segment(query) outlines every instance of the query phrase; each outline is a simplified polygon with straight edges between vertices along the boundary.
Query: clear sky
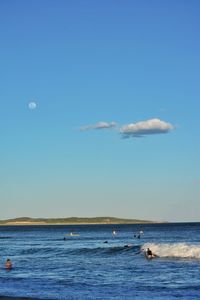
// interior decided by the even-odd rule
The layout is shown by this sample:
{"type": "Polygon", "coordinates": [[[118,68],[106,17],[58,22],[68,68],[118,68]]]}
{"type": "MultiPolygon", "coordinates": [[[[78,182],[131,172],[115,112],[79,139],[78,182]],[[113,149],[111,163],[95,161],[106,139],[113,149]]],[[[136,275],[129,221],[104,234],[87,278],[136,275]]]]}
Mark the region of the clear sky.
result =
{"type": "Polygon", "coordinates": [[[155,220],[182,221],[200,221],[200,215],[200,71],[200,2],[196,0],[103,0],[99,1],[95,0],[0,0],[0,7],[0,168],[0,219],[24,216],[34,217],[109,216],[155,220]]]}

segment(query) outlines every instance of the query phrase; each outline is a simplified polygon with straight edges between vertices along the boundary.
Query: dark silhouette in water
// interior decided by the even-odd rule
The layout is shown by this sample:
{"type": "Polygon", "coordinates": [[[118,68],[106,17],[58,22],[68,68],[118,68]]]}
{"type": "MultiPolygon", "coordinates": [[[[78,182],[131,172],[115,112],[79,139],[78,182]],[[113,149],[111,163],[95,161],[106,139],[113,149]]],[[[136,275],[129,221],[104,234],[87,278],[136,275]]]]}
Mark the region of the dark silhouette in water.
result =
{"type": "Polygon", "coordinates": [[[152,253],[152,252],[148,247],[145,252],[146,258],[150,259],[158,257],[157,255],[152,253]]]}
{"type": "Polygon", "coordinates": [[[12,263],[10,259],[7,259],[5,264],[5,268],[9,270],[12,269],[12,263]]]}
{"type": "Polygon", "coordinates": [[[131,244],[127,244],[123,246],[125,247],[123,248],[129,248],[133,246],[131,244]]]}

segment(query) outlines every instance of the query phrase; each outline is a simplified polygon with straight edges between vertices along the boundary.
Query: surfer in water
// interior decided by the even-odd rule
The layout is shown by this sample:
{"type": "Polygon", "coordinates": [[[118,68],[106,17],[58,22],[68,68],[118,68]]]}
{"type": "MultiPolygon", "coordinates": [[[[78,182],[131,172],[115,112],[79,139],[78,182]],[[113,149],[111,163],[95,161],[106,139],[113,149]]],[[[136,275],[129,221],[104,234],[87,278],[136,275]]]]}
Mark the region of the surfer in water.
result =
{"type": "Polygon", "coordinates": [[[153,254],[151,250],[149,249],[151,248],[147,248],[145,252],[146,257],[149,259],[157,257],[157,255],[153,254]]]}
{"type": "Polygon", "coordinates": [[[114,229],[112,232],[113,237],[114,236],[118,234],[117,233],[114,229]]]}

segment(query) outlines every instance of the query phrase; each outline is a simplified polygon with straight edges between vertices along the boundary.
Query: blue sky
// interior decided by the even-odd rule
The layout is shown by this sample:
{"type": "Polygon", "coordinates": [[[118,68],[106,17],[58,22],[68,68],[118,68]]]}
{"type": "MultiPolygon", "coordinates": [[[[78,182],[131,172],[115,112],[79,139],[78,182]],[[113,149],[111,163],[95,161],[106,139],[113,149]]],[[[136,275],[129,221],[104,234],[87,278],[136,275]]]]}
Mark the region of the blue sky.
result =
{"type": "Polygon", "coordinates": [[[199,201],[200,191],[200,140],[199,136],[200,86],[200,23],[199,14],[200,4],[198,0],[186,1],[182,0],[168,1],[153,0],[131,1],[106,0],[62,1],[42,0],[28,1],[0,0],[0,36],[1,40],[0,57],[0,129],[1,133],[0,162],[0,198],[1,204],[0,219],[24,216],[37,217],[110,216],[156,220],[181,221],[199,221],[200,217],[199,201]],[[29,108],[30,101],[36,103],[36,107],[29,108]]]}

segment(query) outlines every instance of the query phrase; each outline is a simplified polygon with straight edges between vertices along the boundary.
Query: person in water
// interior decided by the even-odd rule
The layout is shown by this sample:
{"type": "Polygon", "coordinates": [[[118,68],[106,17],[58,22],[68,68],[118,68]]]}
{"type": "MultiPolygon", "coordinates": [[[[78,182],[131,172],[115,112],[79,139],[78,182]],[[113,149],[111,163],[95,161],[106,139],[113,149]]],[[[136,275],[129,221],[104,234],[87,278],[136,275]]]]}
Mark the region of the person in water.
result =
{"type": "Polygon", "coordinates": [[[118,233],[114,230],[112,232],[113,237],[114,236],[118,233]]]}
{"type": "Polygon", "coordinates": [[[7,259],[5,264],[5,268],[8,269],[12,269],[12,263],[10,259],[7,259]]]}
{"type": "Polygon", "coordinates": [[[157,257],[157,255],[153,253],[152,252],[148,247],[146,250],[146,254],[145,252],[147,258],[153,258],[157,257]]]}
{"type": "Polygon", "coordinates": [[[152,251],[148,248],[147,247],[146,253],[148,256],[152,256],[153,255],[152,251]]]}

